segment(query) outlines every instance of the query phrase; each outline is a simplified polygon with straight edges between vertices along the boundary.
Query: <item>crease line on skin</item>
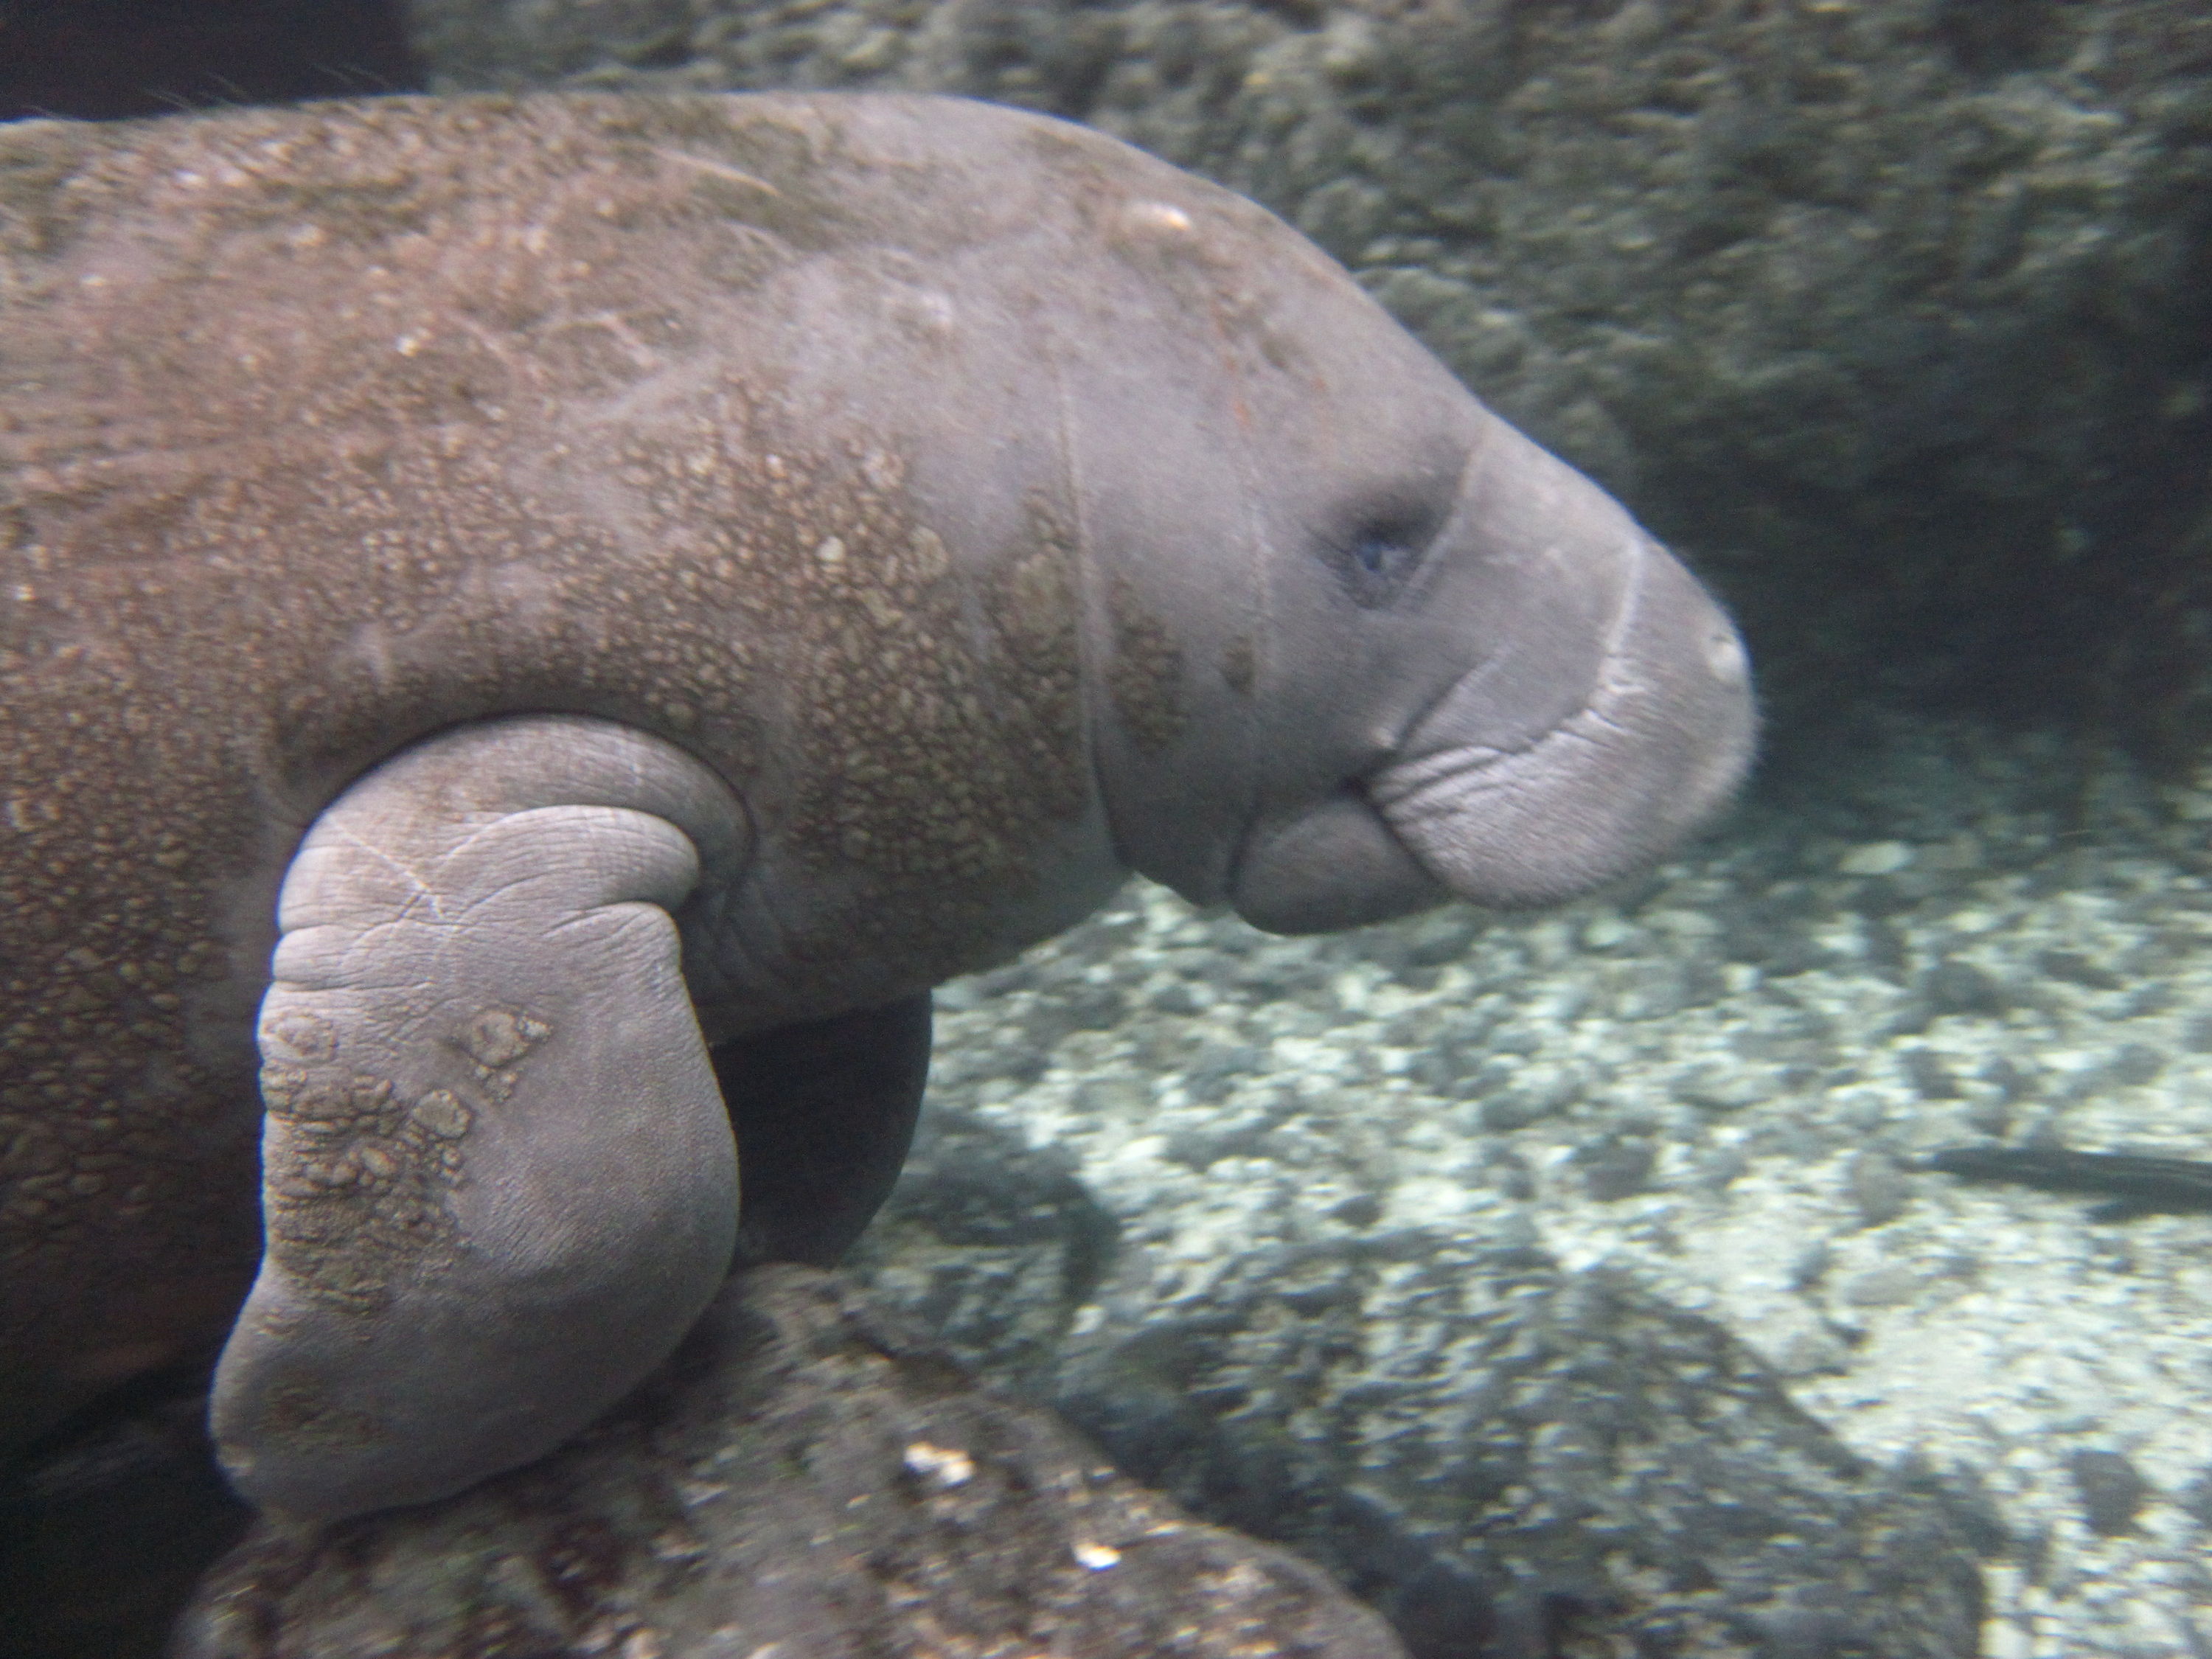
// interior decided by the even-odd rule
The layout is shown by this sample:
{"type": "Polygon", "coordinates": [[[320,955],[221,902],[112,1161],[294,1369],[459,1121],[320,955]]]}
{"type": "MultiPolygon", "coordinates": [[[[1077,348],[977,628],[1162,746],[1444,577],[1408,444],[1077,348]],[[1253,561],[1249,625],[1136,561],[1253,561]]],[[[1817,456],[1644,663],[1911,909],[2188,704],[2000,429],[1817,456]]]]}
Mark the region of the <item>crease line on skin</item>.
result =
{"type": "Polygon", "coordinates": [[[1654,543],[1640,533],[1633,538],[1629,551],[1631,564],[1623,584],[1619,610],[1607,635],[1604,653],[1600,662],[1599,683],[1602,685],[1607,670],[1626,654],[1624,647],[1627,632],[1640,609],[1648,582],[1654,543]]]}
{"type": "MultiPolygon", "coordinates": [[[[1257,682],[1267,646],[1273,640],[1278,612],[1272,579],[1274,567],[1261,502],[1260,471],[1252,452],[1254,434],[1247,422],[1233,422],[1242,498],[1247,568],[1243,582],[1253,629],[1255,683],[1241,700],[1245,710],[1243,724],[1248,744],[1256,745],[1258,711],[1267,705],[1257,682]]],[[[1239,785],[1248,791],[1256,813],[1258,795],[1256,757],[1249,753],[1240,757],[1245,774],[1239,785]]],[[[1230,365],[1239,403],[1247,406],[1242,367],[1231,360],[1230,365]]]]}
{"type": "Polygon", "coordinates": [[[1503,769],[1558,744],[1580,743],[1601,750],[1607,746],[1586,727],[1593,721],[1618,734],[1629,735],[1629,729],[1614,721],[1587,704],[1519,745],[1445,751],[1410,767],[1425,767],[1418,776],[1387,791],[1368,790],[1374,805],[1384,810],[1400,805],[1414,794],[1449,782],[1462,787],[1487,787],[1486,780],[1503,769]],[[1449,757],[1453,763],[1440,765],[1449,757]]]}
{"type": "Polygon", "coordinates": [[[1046,332],[1042,351],[1054,392],[1057,445],[1073,523],[1079,571],[1079,613],[1077,622],[1077,682],[1082,731],[1092,791],[1115,861],[1123,871],[1133,868],[1123,848],[1106,787],[1099,722],[1098,690],[1104,665],[1097,660],[1094,643],[1106,621],[1095,573],[1096,566],[1073,422],[1073,402],[1055,335],[1046,332]]]}
{"type": "MultiPolygon", "coordinates": [[[[1247,538],[1246,550],[1250,565],[1246,583],[1254,632],[1254,686],[1243,702],[1245,750],[1238,757],[1246,778],[1256,778],[1258,768],[1253,764],[1251,750],[1256,747],[1258,709],[1265,705],[1261,682],[1267,672],[1275,617],[1271,565],[1262,556],[1262,537],[1255,527],[1247,538]]],[[[1220,893],[1230,902],[1242,888],[1249,854],[1267,812],[1257,787],[1248,788],[1243,811],[1237,821],[1221,873],[1220,893]]],[[[1237,459],[1246,483],[1247,523],[1258,515],[1251,488],[1253,470],[1247,434],[1238,426],[1237,459]]],[[[1300,526],[1302,533],[1312,533],[1307,526],[1300,526]]]]}
{"type": "Polygon", "coordinates": [[[674,916],[667,908],[651,899],[632,898],[610,901],[551,923],[545,927],[541,937],[548,939],[559,938],[574,930],[596,927],[621,928],[631,919],[624,917],[610,918],[610,912],[635,907],[656,911],[677,930],[680,972],[681,929],[676,927],[674,916]]]}
{"type": "Polygon", "coordinates": [[[765,180],[720,162],[681,150],[660,146],[650,146],[650,152],[664,160],[692,167],[725,179],[758,190],[773,198],[781,199],[783,193],[765,180]]]}
{"type": "Polygon", "coordinates": [[[437,891],[419,872],[414,864],[368,840],[339,820],[323,826],[330,833],[341,838],[348,846],[371,857],[384,868],[404,878],[413,890],[403,902],[399,913],[392,921],[404,920],[419,902],[428,903],[440,922],[446,921],[441,913],[437,913],[437,891]]]}
{"type": "Polygon", "coordinates": [[[1442,707],[1464,688],[1496,670],[1503,659],[1501,655],[1493,655],[1468,673],[1448,684],[1407,719],[1395,735],[1384,756],[1371,770],[1359,780],[1363,791],[1371,778],[1395,763],[1404,764],[1402,758],[1413,738],[1442,707]]]}
{"type": "MultiPolygon", "coordinates": [[[[1396,789],[1377,792],[1364,779],[1361,787],[1380,805],[1401,801],[1419,788],[1431,787],[1447,779],[1460,779],[1515,757],[1528,755],[1561,736],[1595,741],[1576,728],[1577,723],[1594,720],[1626,737],[1630,729],[1610,718],[1599,705],[1608,694],[1624,699],[1646,689],[1640,678],[1618,676],[1619,666],[1627,657],[1623,647],[1645,583],[1650,544],[1640,537],[1630,550],[1634,561],[1603,648],[1588,700],[1553,724],[1511,746],[1486,745],[1441,751],[1417,761],[1399,763],[1399,770],[1432,767],[1450,754],[1465,757],[1465,763],[1423,771],[1419,778],[1396,789]]],[[[1502,659],[1495,657],[1444,689],[1405,726],[1393,756],[1400,756],[1429,717],[1463,688],[1496,668],[1502,659]]]]}
{"type": "MultiPolygon", "coordinates": [[[[595,329],[612,338],[636,368],[645,373],[657,372],[665,366],[665,360],[640,340],[618,313],[603,310],[562,318],[546,331],[549,336],[595,329]]],[[[489,349],[498,350],[483,329],[471,322],[465,325],[483,340],[489,349]]]]}

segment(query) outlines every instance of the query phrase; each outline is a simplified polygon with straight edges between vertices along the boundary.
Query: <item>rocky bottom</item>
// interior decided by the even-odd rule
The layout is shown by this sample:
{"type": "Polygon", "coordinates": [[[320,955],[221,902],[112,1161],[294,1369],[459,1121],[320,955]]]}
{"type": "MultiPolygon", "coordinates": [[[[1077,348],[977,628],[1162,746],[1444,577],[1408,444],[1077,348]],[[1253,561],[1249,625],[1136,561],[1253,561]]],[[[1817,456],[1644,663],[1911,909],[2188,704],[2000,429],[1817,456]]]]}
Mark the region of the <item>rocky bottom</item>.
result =
{"type": "MultiPolygon", "coordinates": [[[[1140,884],[1080,931],[945,994],[923,1156],[861,1264],[879,1291],[934,1317],[987,1374],[1085,1410],[1098,1369],[1159,1353],[1203,1418],[1090,1416],[1127,1465],[1199,1485],[1202,1512],[1275,1514],[1278,1534],[1321,1522],[1237,1485],[1310,1470],[1388,1515],[1400,1578],[1436,1570],[1522,1583],[1566,1643],[1615,1614],[1720,1621],[1678,1651],[1820,1652],[1820,1614],[1731,1571],[1832,1547],[1875,1505],[1923,1553],[1913,1651],[1972,1651],[1927,1621],[1965,1607],[1944,1562],[1981,1558],[1981,1650],[1992,1656],[2168,1656],[2212,1650],[2212,1214],[2101,1220],[2092,1199],[1960,1181],[1923,1167],[1936,1148],[2001,1144],[2212,1158],[2212,789],[2153,784],[2120,763],[2049,736],[1883,714],[1771,767],[1751,802],[1688,855],[1630,888],[1540,917],[1449,912],[1333,939],[1276,940],[1140,884]],[[1674,1458],[1698,1414],[1754,1448],[1698,1390],[1738,1398],[1730,1342],[1865,1465],[1806,1510],[1735,1499],[1670,1511],[1680,1550],[1630,1545],[1589,1479],[1674,1458]],[[1500,1366],[1493,1341],[1500,1302],[1554,1306],[1516,1340],[1589,1358],[1575,1389],[1539,1364],[1500,1366]],[[1518,1410],[1518,1451],[1485,1465],[1464,1439],[1518,1410]],[[1557,1311],[1594,1297],[1642,1310],[1629,1320],[1557,1311]],[[1223,1444],[1262,1445],[1241,1474],[1218,1468],[1223,1444]]],[[[1324,1557],[1360,1533],[1321,1526],[1324,1557]]]]}
{"type": "Polygon", "coordinates": [[[771,1266],[736,1276],[665,1368],[607,1418],[552,1455],[438,1504],[298,1532],[260,1523],[205,1581],[178,1630],[177,1659],[537,1659],[599,1654],[634,1659],[988,1659],[994,1656],[1188,1655],[1189,1659],[1397,1659],[1387,1626],[1307,1563],[1192,1520],[1109,1468],[1047,1413],[985,1397],[926,1341],[875,1313],[842,1281],[812,1268],[771,1266]]]}

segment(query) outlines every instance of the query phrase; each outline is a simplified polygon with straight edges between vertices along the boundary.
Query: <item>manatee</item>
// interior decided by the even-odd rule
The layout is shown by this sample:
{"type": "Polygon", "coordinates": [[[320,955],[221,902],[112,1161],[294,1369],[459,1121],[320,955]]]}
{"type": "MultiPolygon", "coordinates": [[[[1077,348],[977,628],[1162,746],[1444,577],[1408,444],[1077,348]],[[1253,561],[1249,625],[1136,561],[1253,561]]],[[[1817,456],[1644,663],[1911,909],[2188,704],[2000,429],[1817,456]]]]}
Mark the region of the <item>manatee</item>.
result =
{"type": "Polygon", "coordinates": [[[1738,635],[1701,586],[1601,489],[1491,414],[1320,252],[1261,209],[1095,132],[1019,111],[910,95],[422,97],[0,131],[0,1410],[15,1446],[137,1375],[215,1355],[211,1421],[229,1475],[264,1510],[309,1522],[433,1499],[540,1455],[591,1421],[669,1354],[736,1261],[835,1261],[895,1179],[921,1101],[933,983],[1000,962],[1095,909],[1133,871],[1274,931],[1336,929],[1459,899],[1504,907],[1560,900],[1650,863],[1711,814],[1746,769],[1754,716],[1738,635]]]}

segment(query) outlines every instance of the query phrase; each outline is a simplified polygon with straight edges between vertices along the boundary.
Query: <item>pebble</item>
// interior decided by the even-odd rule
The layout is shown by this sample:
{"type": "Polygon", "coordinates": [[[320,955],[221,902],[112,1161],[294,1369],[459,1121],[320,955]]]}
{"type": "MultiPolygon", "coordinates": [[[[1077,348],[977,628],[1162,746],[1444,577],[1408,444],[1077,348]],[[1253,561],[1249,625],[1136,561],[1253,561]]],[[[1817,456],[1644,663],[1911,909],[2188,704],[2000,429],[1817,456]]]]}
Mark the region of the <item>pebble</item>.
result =
{"type": "Polygon", "coordinates": [[[1896,841],[1884,841],[1863,844],[1849,849],[1837,863],[1840,874],[1858,877],[1880,877],[1895,874],[1911,866],[1915,860],[1915,850],[1910,844],[1896,841]]]}
{"type": "Polygon", "coordinates": [[[2080,1497],[2083,1517],[2093,1532],[2110,1537],[2133,1530],[2136,1518],[2152,1493],[2152,1488],[2124,1454],[2111,1450],[2083,1449],[2072,1452],[2067,1461],[2067,1468],[2080,1497]]]}

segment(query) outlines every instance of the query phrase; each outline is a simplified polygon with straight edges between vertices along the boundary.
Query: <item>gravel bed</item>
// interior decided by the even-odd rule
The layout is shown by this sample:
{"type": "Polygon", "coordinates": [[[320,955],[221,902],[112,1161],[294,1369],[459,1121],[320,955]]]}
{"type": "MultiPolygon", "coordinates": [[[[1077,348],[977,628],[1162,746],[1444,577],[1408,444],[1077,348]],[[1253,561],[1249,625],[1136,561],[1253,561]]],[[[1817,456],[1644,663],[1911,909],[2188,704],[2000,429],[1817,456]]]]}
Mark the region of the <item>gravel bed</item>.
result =
{"type": "Polygon", "coordinates": [[[943,991],[933,1098],[1058,1150],[1121,1228],[1162,1302],[1194,1296],[1251,1253],[1415,1225],[1482,1249],[1537,1244],[1572,1267],[1604,1264],[1736,1333],[1789,1378],[1796,1400],[1857,1452],[1887,1464],[1914,1454],[1995,1505],[2010,1540],[1989,1569],[1990,1656],[2212,1653],[2212,1574],[2202,1562],[2212,1502],[2212,1214],[2094,1223],[2084,1199],[1959,1183],[1916,1166],[1936,1146],[1996,1141],[2212,1157],[2212,790],[2155,784],[2062,739],[1930,720],[1870,714],[1820,750],[1775,766],[1729,824],[1634,886],[1543,916],[1494,917],[1460,909],[1327,939],[1278,940],[1138,883],[1091,923],[1018,962],[943,991]]]}

